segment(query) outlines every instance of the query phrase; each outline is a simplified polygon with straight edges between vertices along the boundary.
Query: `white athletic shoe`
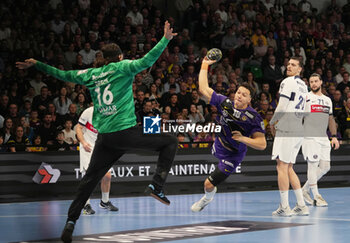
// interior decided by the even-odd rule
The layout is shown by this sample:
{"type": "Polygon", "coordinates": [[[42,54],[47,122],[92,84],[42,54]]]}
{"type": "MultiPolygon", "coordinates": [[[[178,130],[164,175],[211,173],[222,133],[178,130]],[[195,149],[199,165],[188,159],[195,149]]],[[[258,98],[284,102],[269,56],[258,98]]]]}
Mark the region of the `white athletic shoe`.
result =
{"type": "Polygon", "coordinates": [[[319,207],[327,207],[328,205],[328,204],[323,198],[321,195],[316,195],[313,205],[319,207]]]}
{"type": "Polygon", "coordinates": [[[299,206],[297,203],[296,205],[292,210],[292,215],[301,216],[305,216],[309,215],[309,210],[307,206],[306,205],[302,206],[299,206]]]}
{"type": "Polygon", "coordinates": [[[310,192],[305,190],[302,190],[304,199],[305,202],[310,205],[313,205],[313,201],[314,202],[312,198],[311,197],[310,192]]]}
{"type": "MultiPolygon", "coordinates": [[[[200,200],[196,202],[191,206],[191,210],[194,212],[199,212],[203,210],[205,206],[207,206],[213,199],[214,198],[208,199],[207,199],[205,195],[200,199],[200,200]]],[[[216,186],[214,189],[215,193],[217,190],[216,186]]]]}
{"type": "Polygon", "coordinates": [[[281,205],[281,203],[278,208],[278,209],[273,212],[272,213],[273,217],[274,216],[289,217],[292,216],[292,212],[289,206],[288,206],[284,208],[281,205]]]}

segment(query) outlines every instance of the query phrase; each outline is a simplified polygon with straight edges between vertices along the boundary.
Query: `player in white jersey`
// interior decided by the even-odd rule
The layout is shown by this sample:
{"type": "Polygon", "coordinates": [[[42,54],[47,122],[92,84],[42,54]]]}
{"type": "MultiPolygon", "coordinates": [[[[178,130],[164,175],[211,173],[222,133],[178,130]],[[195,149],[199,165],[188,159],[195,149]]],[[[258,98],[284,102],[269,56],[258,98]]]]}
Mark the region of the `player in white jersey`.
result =
{"type": "Polygon", "coordinates": [[[277,216],[308,215],[309,213],[308,207],[305,204],[299,179],[293,168],[298,153],[302,144],[303,138],[303,129],[302,122],[307,92],[307,87],[304,81],[301,80],[299,76],[302,70],[302,64],[299,58],[293,56],[289,61],[287,67],[287,78],[282,81],[279,92],[280,96],[279,102],[274,115],[270,122],[276,130],[276,134],[273,145],[272,155],[272,159],[276,159],[277,163],[278,183],[279,190],[280,192],[281,202],[278,209],[271,214],[277,216]],[[293,210],[290,209],[289,204],[288,194],[290,183],[294,191],[297,199],[297,203],[293,210]]]}
{"type": "Polygon", "coordinates": [[[313,73],[309,79],[309,83],[311,90],[308,94],[306,104],[306,114],[304,118],[304,130],[305,138],[302,147],[302,151],[305,159],[307,160],[308,164],[307,180],[303,187],[303,193],[305,201],[316,206],[328,206],[328,204],[319,193],[317,183],[318,180],[330,170],[330,157],[331,145],[335,149],[339,149],[339,143],[336,137],[337,130],[335,121],[332,112],[332,102],[330,98],[322,94],[321,90],[322,82],[321,78],[319,74],[313,73]],[[332,136],[331,144],[326,133],[326,132],[328,126],[332,136]],[[314,200],[310,196],[310,188],[312,192],[314,200]]]}
{"type": "MultiPolygon", "coordinates": [[[[77,125],[76,130],[77,137],[80,143],[80,171],[84,176],[87,169],[89,165],[92,153],[97,137],[98,131],[94,128],[92,124],[93,112],[94,107],[90,107],[83,111],[80,117],[77,125]]],[[[111,173],[109,170],[102,179],[101,182],[101,186],[102,198],[99,204],[100,208],[106,209],[110,211],[118,211],[118,208],[111,203],[109,199],[109,195],[111,183],[111,173]]],[[[83,214],[94,214],[95,212],[92,208],[90,203],[90,199],[88,199],[83,209],[83,214]]]]}

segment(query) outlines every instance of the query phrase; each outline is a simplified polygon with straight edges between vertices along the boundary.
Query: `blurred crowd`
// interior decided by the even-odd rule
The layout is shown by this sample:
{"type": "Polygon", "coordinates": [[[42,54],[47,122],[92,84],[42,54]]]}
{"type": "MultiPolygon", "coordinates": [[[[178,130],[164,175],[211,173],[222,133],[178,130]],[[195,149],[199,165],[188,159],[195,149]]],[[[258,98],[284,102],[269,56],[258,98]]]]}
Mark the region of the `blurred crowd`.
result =
{"type": "MultiPolygon", "coordinates": [[[[34,69],[17,70],[14,63],[31,57],[63,70],[74,70],[94,67],[95,58],[103,54],[99,51],[103,45],[114,42],[120,46],[126,59],[138,59],[147,53],[162,37],[164,21],[168,20],[179,35],[170,43],[159,59],[151,68],[136,75],[133,87],[138,124],[142,125],[144,116],[159,115],[164,121],[171,120],[178,124],[191,122],[203,125],[216,122],[217,109],[209,104],[198,91],[198,78],[201,61],[211,47],[220,48],[224,54],[222,60],[210,68],[208,77],[210,86],[218,93],[226,95],[233,101],[237,86],[246,81],[254,90],[252,105],[263,117],[268,141],[274,138],[269,122],[278,103],[278,91],[280,82],[286,77],[286,65],[290,56],[298,56],[304,65],[302,77],[306,84],[311,73],[319,73],[323,80],[322,92],[332,99],[334,116],[338,125],[338,139],[350,139],[350,29],[348,24],[350,20],[350,2],[340,7],[335,0],[330,1],[324,10],[315,9],[309,1],[277,0],[248,1],[244,0],[175,0],[173,4],[176,10],[176,16],[169,16],[164,9],[166,3],[157,6],[150,0],[40,0],[36,1],[22,0],[2,0],[0,4],[0,139],[1,151],[75,150],[78,144],[74,129],[81,112],[92,104],[89,91],[85,86],[61,82],[34,69]]],[[[182,147],[196,146],[205,147],[215,138],[215,133],[176,133],[182,147]]]]}

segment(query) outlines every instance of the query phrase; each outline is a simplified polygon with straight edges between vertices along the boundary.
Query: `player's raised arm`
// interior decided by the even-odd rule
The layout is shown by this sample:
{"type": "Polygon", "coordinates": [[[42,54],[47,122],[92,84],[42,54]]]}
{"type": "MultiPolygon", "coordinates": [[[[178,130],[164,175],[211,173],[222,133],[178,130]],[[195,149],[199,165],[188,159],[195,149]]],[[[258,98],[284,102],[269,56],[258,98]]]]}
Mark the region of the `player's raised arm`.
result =
{"type": "Polygon", "coordinates": [[[177,35],[177,33],[173,33],[173,28],[170,27],[170,23],[166,20],[164,27],[164,35],[162,39],[158,42],[156,46],[151,49],[145,56],[139,59],[132,61],[126,61],[122,63],[122,67],[119,70],[122,72],[134,73],[135,74],[140,72],[145,69],[150,67],[155,63],[162,53],[166,47],[168,45],[169,41],[173,39],[173,37],[177,35]]]}
{"type": "Polygon", "coordinates": [[[35,66],[38,70],[50,75],[58,79],[63,81],[76,83],[83,84],[90,78],[87,74],[87,70],[75,70],[67,71],[61,70],[31,58],[27,59],[23,62],[16,62],[16,67],[20,69],[27,69],[33,66],[35,66]]]}
{"type": "Polygon", "coordinates": [[[206,57],[205,57],[202,62],[201,69],[199,75],[199,92],[203,95],[210,100],[212,95],[214,91],[213,89],[209,87],[208,82],[208,76],[207,78],[208,69],[209,65],[210,65],[216,62],[215,60],[210,60],[206,57]]]}

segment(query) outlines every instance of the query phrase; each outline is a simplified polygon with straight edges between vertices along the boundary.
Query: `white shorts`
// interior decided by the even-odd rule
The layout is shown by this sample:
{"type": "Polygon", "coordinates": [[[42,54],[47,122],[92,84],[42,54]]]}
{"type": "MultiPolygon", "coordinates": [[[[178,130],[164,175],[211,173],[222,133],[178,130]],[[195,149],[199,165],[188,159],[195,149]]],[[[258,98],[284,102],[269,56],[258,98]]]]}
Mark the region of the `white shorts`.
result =
{"type": "Polygon", "coordinates": [[[80,145],[79,149],[80,148],[79,152],[80,154],[80,171],[81,173],[86,172],[87,169],[90,163],[91,158],[94,146],[93,148],[92,146],[92,150],[91,152],[87,152],[81,144],[80,145]]]}
{"type": "Polygon", "coordinates": [[[317,140],[312,138],[307,138],[303,140],[302,148],[302,152],[305,160],[312,162],[317,162],[321,160],[326,161],[330,161],[330,154],[331,150],[330,141],[326,138],[317,138],[317,140]]]}
{"type": "Polygon", "coordinates": [[[303,137],[291,137],[287,135],[282,132],[276,131],[276,136],[274,140],[272,152],[272,159],[274,160],[278,158],[280,160],[286,163],[293,163],[293,165],[296,161],[296,158],[300,149],[301,146],[304,139],[303,137]]]}
{"type": "MultiPolygon", "coordinates": [[[[79,149],[80,157],[80,171],[83,175],[84,176],[89,166],[91,158],[93,152],[94,146],[92,146],[92,148],[91,152],[87,152],[81,144],[80,145],[79,149]]],[[[109,171],[110,173],[112,170],[112,168],[110,168],[109,171]]]]}

